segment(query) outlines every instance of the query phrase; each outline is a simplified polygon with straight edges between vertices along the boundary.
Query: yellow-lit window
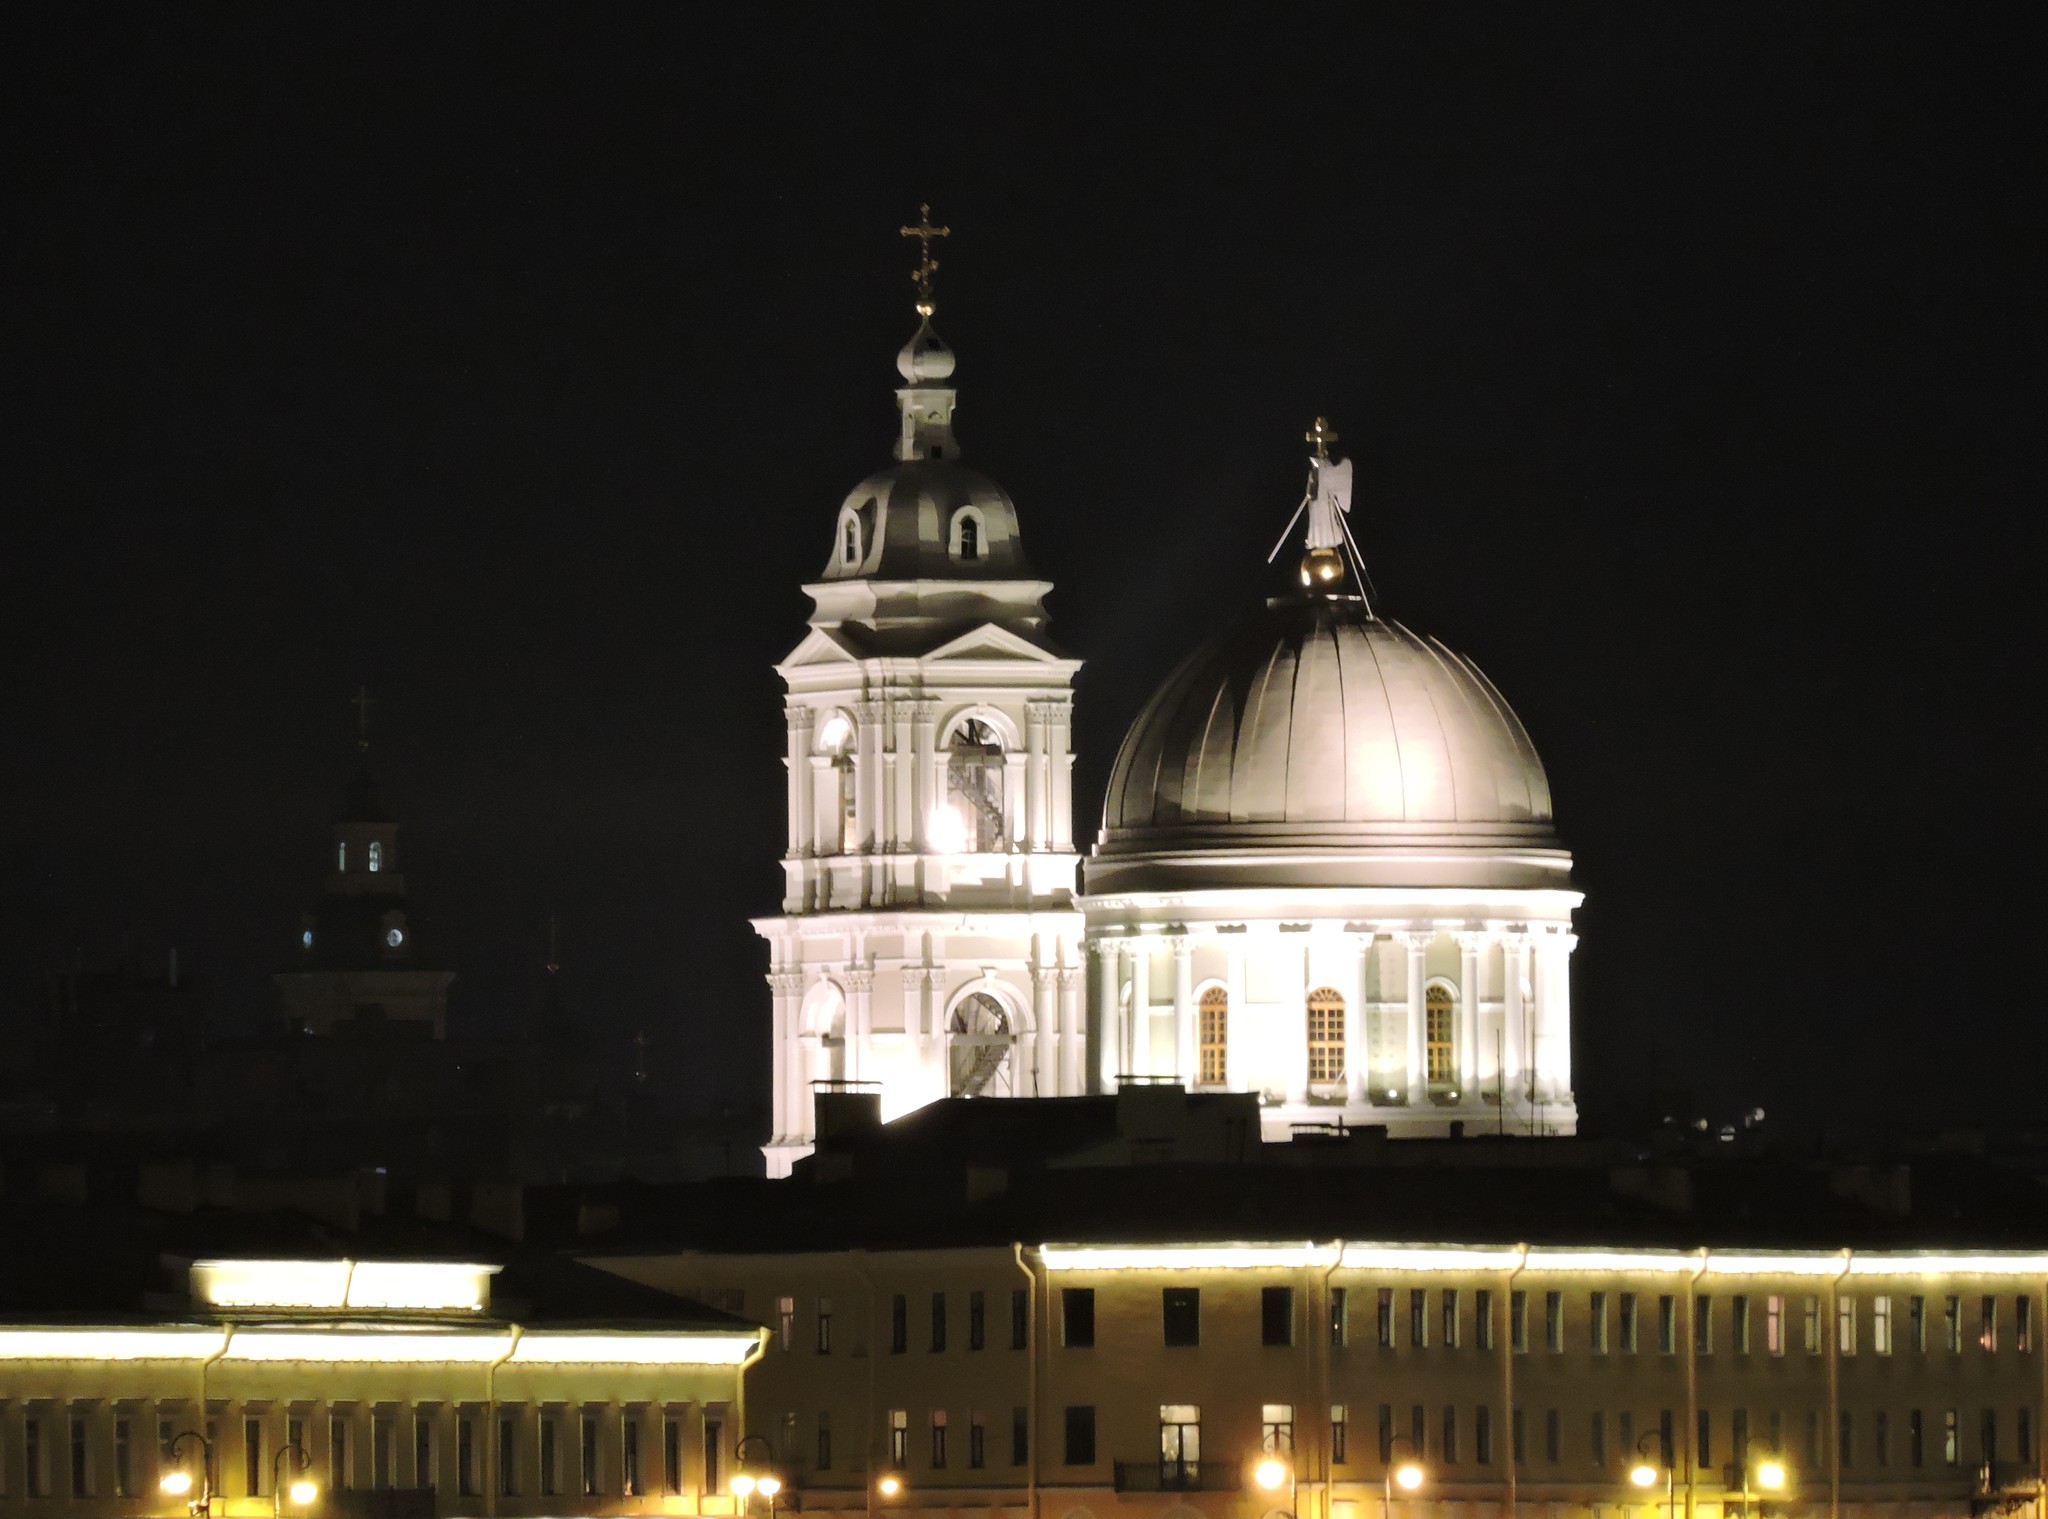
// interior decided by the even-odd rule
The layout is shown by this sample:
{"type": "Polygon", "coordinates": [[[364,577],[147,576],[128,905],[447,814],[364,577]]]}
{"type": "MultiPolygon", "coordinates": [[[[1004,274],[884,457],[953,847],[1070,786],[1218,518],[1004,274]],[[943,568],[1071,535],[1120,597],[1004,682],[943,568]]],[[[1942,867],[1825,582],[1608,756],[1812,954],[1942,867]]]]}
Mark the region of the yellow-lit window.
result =
{"type": "Polygon", "coordinates": [[[1450,1082],[1454,1077],[1453,1034],[1455,1012],[1453,998],[1449,989],[1441,985],[1431,985],[1425,995],[1426,1064],[1428,1080],[1433,1083],[1450,1082]]]}
{"type": "Polygon", "coordinates": [[[1199,1082],[1205,1085],[1222,1085],[1226,1081],[1228,1026],[1228,994],[1222,987],[1210,987],[1203,992],[1199,1000],[1199,1031],[1200,1039],[1199,1082]]]}
{"type": "Polygon", "coordinates": [[[1341,995],[1332,988],[1323,987],[1310,992],[1307,1002],[1308,1075],[1311,1082],[1336,1082],[1344,1079],[1345,1003],[1341,995]]]}

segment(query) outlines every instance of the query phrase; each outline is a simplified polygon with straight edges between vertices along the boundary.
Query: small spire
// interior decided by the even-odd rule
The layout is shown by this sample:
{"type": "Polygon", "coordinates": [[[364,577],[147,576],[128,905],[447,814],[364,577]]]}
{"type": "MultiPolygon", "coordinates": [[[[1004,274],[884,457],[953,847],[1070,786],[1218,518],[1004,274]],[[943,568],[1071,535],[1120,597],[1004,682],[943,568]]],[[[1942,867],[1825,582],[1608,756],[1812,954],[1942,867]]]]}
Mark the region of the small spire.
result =
{"type": "Polygon", "coordinates": [[[919,238],[920,244],[920,263],[910,276],[918,291],[918,300],[915,308],[921,317],[928,319],[934,312],[932,276],[941,265],[931,255],[931,239],[950,236],[950,226],[934,226],[931,221],[929,204],[921,204],[920,221],[916,226],[901,226],[899,236],[919,238]]]}
{"type": "Polygon", "coordinates": [[[1330,457],[1327,446],[1340,440],[1340,436],[1324,417],[1318,416],[1303,438],[1314,446],[1316,461],[1327,461],[1330,457]]]}

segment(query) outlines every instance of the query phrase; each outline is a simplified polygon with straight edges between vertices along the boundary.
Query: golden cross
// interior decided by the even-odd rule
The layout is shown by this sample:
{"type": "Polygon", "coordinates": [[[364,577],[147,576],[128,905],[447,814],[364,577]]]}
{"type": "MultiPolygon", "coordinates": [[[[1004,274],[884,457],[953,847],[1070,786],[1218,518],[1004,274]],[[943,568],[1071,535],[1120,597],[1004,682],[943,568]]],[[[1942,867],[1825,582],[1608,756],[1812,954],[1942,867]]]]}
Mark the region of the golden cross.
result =
{"type": "Polygon", "coordinates": [[[921,245],[920,264],[911,276],[918,289],[919,298],[917,308],[921,316],[931,316],[933,307],[931,277],[941,265],[931,257],[931,239],[950,235],[951,227],[931,225],[928,203],[920,206],[920,222],[915,226],[904,226],[899,229],[899,236],[919,238],[921,245]]]}
{"type": "Polygon", "coordinates": [[[368,734],[368,720],[369,708],[373,703],[367,692],[367,686],[359,687],[358,696],[350,703],[357,707],[359,724],[358,743],[359,751],[366,753],[369,747],[368,734]]]}
{"type": "Polygon", "coordinates": [[[1329,460],[1328,445],[1340,441],[1340,436],[1330,425],[1326,419],[1319,416],[1315,420],[1310,430],[1304,435],[1306,440],[1315,446],[1317,460],[1329,460]]]}

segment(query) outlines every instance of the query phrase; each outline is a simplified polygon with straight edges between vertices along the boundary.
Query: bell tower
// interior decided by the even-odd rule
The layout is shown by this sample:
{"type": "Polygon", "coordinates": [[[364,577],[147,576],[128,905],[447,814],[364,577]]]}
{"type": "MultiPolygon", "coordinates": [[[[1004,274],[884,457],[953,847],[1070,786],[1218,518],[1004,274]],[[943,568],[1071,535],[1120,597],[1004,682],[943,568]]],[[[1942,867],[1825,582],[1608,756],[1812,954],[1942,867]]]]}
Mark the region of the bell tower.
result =
{"type": "Polygon", "coordinates": [[[932,328],[932,241],[951,235],[922,206],[918,225],[900,230],[919,241],[917,330],[898,355],[896,462],[859,484],[839,508],[823,573],[804,588],[815,604],[808,634],[776,668],[787,689],[787,829],[783,915],[754,921],[769,946],[774,1032],[773,1131],[765,1150],[771,1175],[780,1175],[811,1146],[813,1088],[822,1083],[855,1083],[880,1093],[885,1117],[945,1096],[1051,1095],[1083,1091],[1081,920],[1072,905],[1078,863],[1072,836],[1072,681],[1080,665],[1049,641],[1043,600],[1051,585],[1034,577],[1024,557],[1016,505],[994,481],[964,465],[954,431],[956,358],[932,328]]]}

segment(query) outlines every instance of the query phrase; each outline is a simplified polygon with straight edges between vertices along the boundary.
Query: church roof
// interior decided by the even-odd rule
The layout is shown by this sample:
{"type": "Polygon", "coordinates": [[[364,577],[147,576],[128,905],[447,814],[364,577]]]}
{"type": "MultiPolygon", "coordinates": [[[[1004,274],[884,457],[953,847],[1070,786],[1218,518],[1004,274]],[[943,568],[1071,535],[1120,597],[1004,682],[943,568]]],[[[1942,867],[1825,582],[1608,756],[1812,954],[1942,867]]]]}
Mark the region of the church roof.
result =
{"type": "Polygon", "coordinates": [[[859,526],[859,557],[849,560],[844,554],[844,528],[822,577],[826,580],[1016,580],[1033,578],[1023,555],[1016,507],[1006,492],[989,477],[949,458],[900,461],[868,477],[847,496],[841,510],[841,523],[850,515],[859,526]],[[962,548],[954,519],[965,508],[975,517],[971,550],[962,548]]]}

